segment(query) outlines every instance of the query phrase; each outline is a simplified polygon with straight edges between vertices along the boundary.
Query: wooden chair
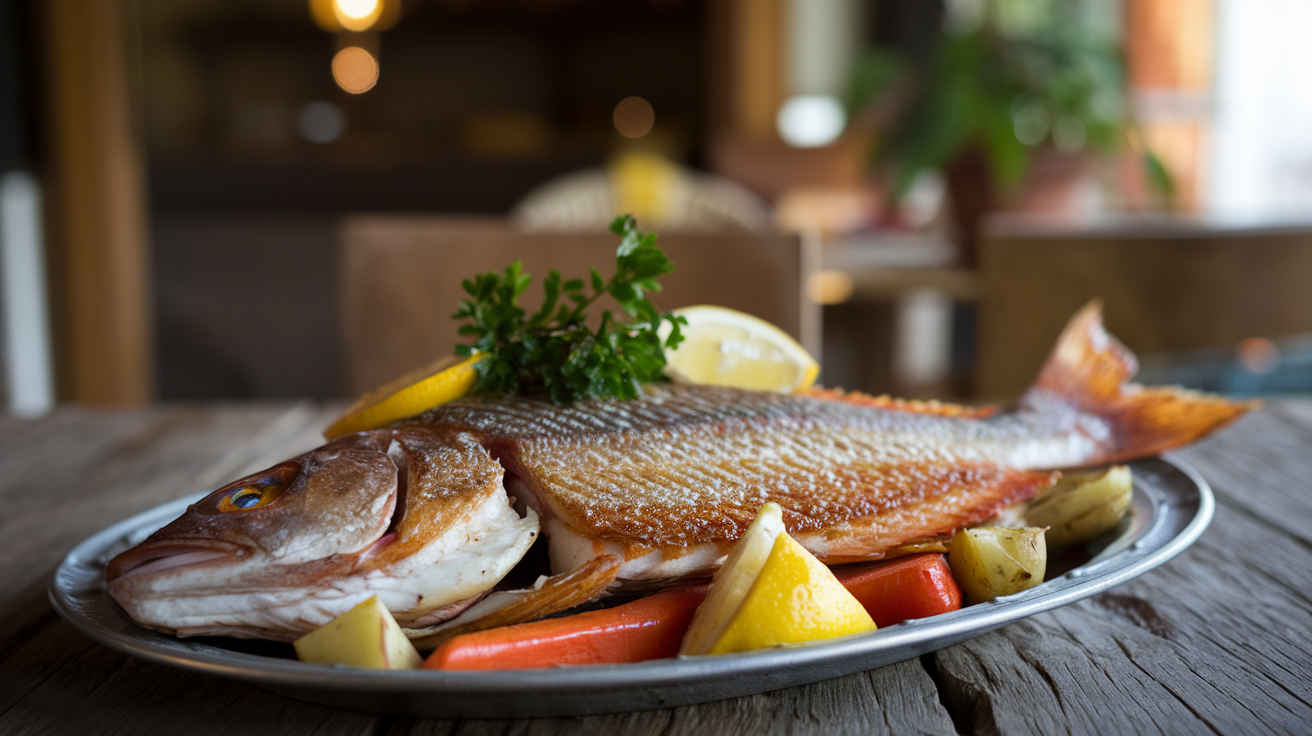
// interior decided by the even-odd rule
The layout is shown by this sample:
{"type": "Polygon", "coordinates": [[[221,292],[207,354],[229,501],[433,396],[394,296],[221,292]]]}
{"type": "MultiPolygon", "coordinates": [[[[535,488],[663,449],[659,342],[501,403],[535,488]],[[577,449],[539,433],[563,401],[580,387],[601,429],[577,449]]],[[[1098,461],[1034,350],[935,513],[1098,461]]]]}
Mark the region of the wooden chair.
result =
{"type": "Polygon", "coordinates": [[[1248,337],[1275,337],[1312,332],[1312,227],[1228,228],[1185,222],[1125,222],[1079,231],[1013,221],[994,222],[983,243],[976,394],[985,399],[1015,397],[1030,384],[1068,318],[1092,298],[1102,299],[1107,328],[1133,351],[1141,354],[1231,346],[1248,337]]]}
{"type": "MultiPolygon", "coordinates": [[[[585,234],[528,233],[516,230],[502,220],[424,216],[362,216],[347,217],[340,229],[341,277],[347,391],[355,395],[451,352],[459,341],[458,322],[450,318],[464,294],[460,281],[482,271],[500,270],[519,259],[535,280],[521,303],[532,309],[540,302],[540,280],[553,268],[567,278],[586,277],[590,265],[607,274],[613,269],[617,238],[609,233],[585,234]]],[[[664,290],[652,298],[662,310],[705,302],[743,310],[776,324],[818,354],[819,310],[804,295],[803,282],[813,263],[796,236],[780,234],[712,234],[663,233],[657,241],[674,262],[678,270],[663,279],[664,290]]]]}

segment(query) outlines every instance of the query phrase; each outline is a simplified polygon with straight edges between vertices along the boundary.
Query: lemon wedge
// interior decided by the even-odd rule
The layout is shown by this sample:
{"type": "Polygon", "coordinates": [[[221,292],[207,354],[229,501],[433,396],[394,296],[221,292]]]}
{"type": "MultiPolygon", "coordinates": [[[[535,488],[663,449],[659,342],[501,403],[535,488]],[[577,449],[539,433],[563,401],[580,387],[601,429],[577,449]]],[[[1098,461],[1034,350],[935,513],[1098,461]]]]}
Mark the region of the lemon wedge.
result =
{"type": "Polygon", "coordinates": [[[781,510],[777,504],[767,503],[760,510],[715,576],[707,597],[696,611],[681,648],[681,654],[706,654],[727,627],[756,580],[770,555],[776,539],[785,533],[781,510]]]}
{"type": "MultiPolygon", "coordinates": [[[[789,392],[808,388],[815,380],[820,369],[813,357],[789,335],[770,323],[748,314],[717,306],[701,305],[674,310],[674,314],[684,317],[688,323],[682,330],[685,340],[675,348],[666,350],[666,374],[676,382],[726,386],[767,391],[789,392]]],[[[669,323],[662,323],[660,336],[665,340],[671,329],[669,323]]]]}
{"type": "Polygon", "coordinates": [[[841,585],[830,570],[784,531],[780,508],[772,502],[764,506],[713,581],[710,593],[697,611],[681,648],[681,654],[725,654],[788,644],[797,644],[875,630],[876,626],[864,607],[841,585]]]}
{"type": "Polygon", "coordinates": [[[474,364],[484,356],[477,355],[467,358],[447,356],[423,368],[411,372],[363,396],[323,433],[329,439],[356,432],[380,428],[400,419],[416,415],[434,407],[466,395],[472,387],[477,377],[474,364]]]}

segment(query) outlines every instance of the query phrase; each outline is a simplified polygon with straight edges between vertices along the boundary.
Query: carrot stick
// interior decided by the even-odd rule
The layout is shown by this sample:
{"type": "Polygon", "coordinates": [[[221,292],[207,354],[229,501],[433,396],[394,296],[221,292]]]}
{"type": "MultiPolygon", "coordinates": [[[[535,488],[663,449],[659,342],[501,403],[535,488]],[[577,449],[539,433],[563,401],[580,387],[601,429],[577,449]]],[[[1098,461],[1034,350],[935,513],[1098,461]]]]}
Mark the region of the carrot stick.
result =
{"type": "MultiPolygon", "coordinates": [[[[526,669],[566,665],[629,663],[675,656],[695,611],[707,594],[707,584],[672,589],[615,607],[563,617],[501,627],[456,636],[443,643],[425,660],[423,668],[453,670],[526,669]]],[[[925,553],[887,561],[845,565],[834,568],[835,577],[860,601],[880,627],[912,618],[918,618],[961,608],[961,594],[941,553],[925,553]]]]}
{"type": "Polygon", "coordinates": [[[586,612],[570,616],[502,627],[456,636],[439,646],[423,664],[423,668],[454,670],[522,669],[565,665],[627,663],[675,656],[696,609],[705,597],[708,586],[703,584],[672,589],[612,608],[586,612]]]}
{"type": "Polygon", "coordinates": [[[865,607],[879,627],[883,627],[909,619],[920,618],[959,609],[963,598],[942,553],[923,553],[886,561],[845,565],[833,568],[836,577],[865,607]]]}

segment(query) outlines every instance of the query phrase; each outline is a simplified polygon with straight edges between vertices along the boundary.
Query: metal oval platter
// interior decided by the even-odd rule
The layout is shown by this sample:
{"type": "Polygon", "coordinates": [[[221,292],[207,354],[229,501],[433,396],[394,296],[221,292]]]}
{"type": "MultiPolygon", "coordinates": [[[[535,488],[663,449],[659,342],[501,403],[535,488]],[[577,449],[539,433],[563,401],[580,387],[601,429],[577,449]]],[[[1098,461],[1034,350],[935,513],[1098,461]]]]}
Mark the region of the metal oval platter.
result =
{"type": "Polygon", "coordinates": [[[189,670],[245,681],[284,695],[316,703],[378,713],[420,717],[494,718],[573,715],[661,708],[752,694],[854,673],[911,658],[971,638],[1027,616],[1080,600],[1128,581],[1166,562],[1194,542],[1211,520],[1214,503],[1210,489],[1197,473],[1178,461],[1152,458],[1134,463],[1133,511],[1119,528],[1091,547],[1091,560],[1028,591],[950,613],[901,623],[878,631],[805,646],[783,647],[736,655],[668,659],[635,664],[476,672],[412,670],[393,671],[321,666],[252,652],[248,643],[222,639],[188,640],[166,636],[132,625],[103,592],[103,568],[108,559],[179,515],[198,495],[171,502],[107,528],[73,548],[60,565],[49,591],[54,608],[74,627],[104,645],[141,658],[189,670]]]}

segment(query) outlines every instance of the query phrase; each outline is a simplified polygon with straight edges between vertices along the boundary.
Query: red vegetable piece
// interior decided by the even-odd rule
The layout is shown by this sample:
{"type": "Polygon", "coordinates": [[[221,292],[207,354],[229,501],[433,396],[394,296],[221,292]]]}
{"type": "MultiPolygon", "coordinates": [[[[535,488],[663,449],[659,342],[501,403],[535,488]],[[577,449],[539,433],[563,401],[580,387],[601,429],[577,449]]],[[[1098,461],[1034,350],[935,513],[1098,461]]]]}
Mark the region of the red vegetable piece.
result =
{"type": "Polygon", "coordinates": [[[910,619],[921,618],[960,609],[962,600],[961,594],[942,553],[923,553],[885,561],[844,565],[833,568],[836,577],[865,607],[880,628],[910,619]]]}
{"type": "Polygon", "coordinates": [[[696,609],[705,598],[708,586],[703,584],[676,588],[611,608],[586,612],[570,616],[502,627],[456,636],[439,646],[423,664],[423,668],[451,670],[527,669],[566,665],[615,664],[674,657],[696,609]]]}

